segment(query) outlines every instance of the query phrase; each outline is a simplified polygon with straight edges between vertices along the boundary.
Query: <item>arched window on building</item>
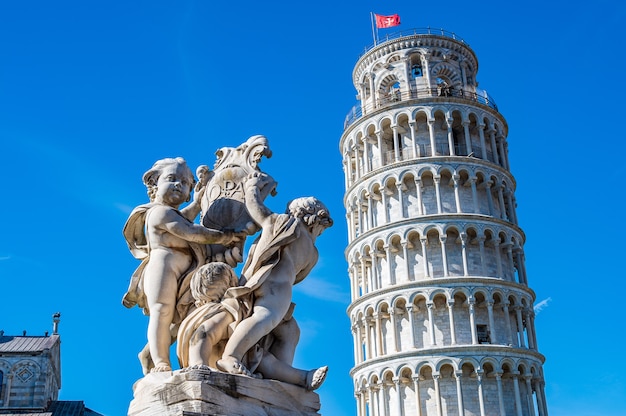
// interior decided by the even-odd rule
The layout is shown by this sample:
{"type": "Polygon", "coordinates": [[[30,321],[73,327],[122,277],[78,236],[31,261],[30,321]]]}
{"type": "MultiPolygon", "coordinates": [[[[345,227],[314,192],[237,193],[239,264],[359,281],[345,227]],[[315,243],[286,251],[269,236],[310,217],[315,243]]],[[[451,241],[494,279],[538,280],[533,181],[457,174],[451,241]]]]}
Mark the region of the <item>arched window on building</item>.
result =
{"type": "Polygon", "coordinates": [[[3,392],[4,382],[3,373],[4,372],[0,371],[0,403],[3,399],[3,392]]]}

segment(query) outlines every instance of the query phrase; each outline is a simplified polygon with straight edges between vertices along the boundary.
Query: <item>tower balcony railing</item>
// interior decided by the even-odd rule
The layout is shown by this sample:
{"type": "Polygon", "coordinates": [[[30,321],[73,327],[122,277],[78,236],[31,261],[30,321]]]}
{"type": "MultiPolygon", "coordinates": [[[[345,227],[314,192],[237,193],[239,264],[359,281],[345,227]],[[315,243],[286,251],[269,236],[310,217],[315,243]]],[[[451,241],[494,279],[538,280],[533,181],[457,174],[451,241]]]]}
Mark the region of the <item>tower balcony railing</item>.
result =
{"type": "Polygon", "coordinates": [[[448,37],[463,43],[469,46],[465,41],[454,33],[440,28],[440,29],[428,27],[425,28],[415,28],[407,30],[404,30],[388,34],[386,34],[384,38],[380,39],[380,38],[373,44],[366,47],[359,57],[360,58],[370,50],[389,42],[404,37],[419,35],[432,35],[448,37]]]}
{"type": "Polygon", "coordinates": [[[365,100],[365,105],[359,104],[355,105],[346,116],[344,123],[344,130],[346,129],[364,115],[383,108],[394,105],[400,102],[411,100],[417,100],[436,97],[441,98],[452,97],[479,103],[498,111],[498,107],[492,97],[486,91],[479,89],[474,92],[441,85],[435,88],[426,88],[407,91],[401,91],[397,89],[393,89],[387,93],[383,94],[373,103],[370,97],[365,100]]]}
{"type": "MultiPolygon", "coordinates": [[[[447,156],[451,156],[450,148],[448,143],[436,143],[434,153],[431,151],[431,144],[419,143],[413,148],[408,146],[400,148],[397,153],[393,150],[386,151],[382,154],[382,158],[379,156],[374,156],[369,159],[369,163],[362,161],[359,164],[358,170],[359,178],[380,168],[394,164],[410,160],[429,157],[447,156]],[[365,162],[368,166],[364,166],[365,162]]],[[[463,143],[455,143],[454,148],[454,156],[470,157],[483,160],[483,153],[482,148],[476,147],[468,154],[466,147],[463,143]]],[[[496,163],[493,152],[487,148],[486,153],[486,160],[492,163],[496,163]]],[[[351,177],[351,184],[355,181],[356,177],[351,177]]]]}

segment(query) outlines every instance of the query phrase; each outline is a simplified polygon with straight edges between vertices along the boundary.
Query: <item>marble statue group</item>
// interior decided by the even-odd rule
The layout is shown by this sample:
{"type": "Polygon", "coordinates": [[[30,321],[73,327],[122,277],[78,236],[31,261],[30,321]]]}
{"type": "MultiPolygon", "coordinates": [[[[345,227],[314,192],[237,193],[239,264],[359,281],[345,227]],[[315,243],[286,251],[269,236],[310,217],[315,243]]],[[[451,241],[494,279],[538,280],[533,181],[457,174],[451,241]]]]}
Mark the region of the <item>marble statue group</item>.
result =
{"type": "Polygon", "coordinates": [[[265,198],[276,193],[276,183],[272,177],[260,170],[258,165],[263,156],[272,157],[265,136],[253,136],[236,148],[224,147],[216,151],[217,159],[212,170],[206,164],[197,168],[195,177],[183,158],[170,158],[157,161],[143,176],[150,202],[134,208],[122,231],[131,252],[141,263],[133,274],[122,304],[127,307],[139,306],[149,316],[146,347],[139,355],[144,373],[172,371],[169,348],[176,341],[176,352],[181,369],[202,369],[259,378],[272,379],[314,390],[324,382],[327,370],[326,366],[306,371],[292,366],[300,330],[293,316],[292,287],[303,280],[317,262],[316,238],[333,223],[327,208],[315,197],[297,198],[290,202],[284,214],[272,212],[264,203],[265,198]],[[246,254],[244,248],[246,237],[259,233],[246,254]],[[235,270],[240,263],[244,263],[239,277],[235,270]]]}

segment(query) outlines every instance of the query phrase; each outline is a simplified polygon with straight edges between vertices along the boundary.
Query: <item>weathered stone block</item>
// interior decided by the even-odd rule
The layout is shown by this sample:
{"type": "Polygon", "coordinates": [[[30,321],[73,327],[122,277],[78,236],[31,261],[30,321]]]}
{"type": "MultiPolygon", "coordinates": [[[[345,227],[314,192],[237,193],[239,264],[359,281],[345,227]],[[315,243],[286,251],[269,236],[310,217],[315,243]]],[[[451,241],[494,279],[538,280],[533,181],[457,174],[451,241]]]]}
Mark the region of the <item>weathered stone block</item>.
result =
{"type": "Polygon", "coordinates": [[[297,386],[272,380],[258,379],[207,370],[178,370],[174,372],[152,373],[136,382],[133,387],[134,397],[130,404],[128,416],[182,416],[187,415],[202,416],[206,415],[253,416],[319,416],[320,403],[319,396],[313,392],[297,386]]]}

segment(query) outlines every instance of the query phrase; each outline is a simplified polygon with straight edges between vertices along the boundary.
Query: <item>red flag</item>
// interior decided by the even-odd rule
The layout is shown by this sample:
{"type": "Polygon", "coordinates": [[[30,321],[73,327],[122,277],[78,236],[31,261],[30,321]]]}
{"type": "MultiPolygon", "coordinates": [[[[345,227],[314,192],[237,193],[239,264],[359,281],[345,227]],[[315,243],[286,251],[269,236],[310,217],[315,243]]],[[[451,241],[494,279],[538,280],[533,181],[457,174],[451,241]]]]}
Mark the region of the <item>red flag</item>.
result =
{"type": "Polygon", "coordinates": [[[375,14],[377,28],[387,28],[396,26],[400,25],[400,16],[397,14],[387,16],[375,14]]]}

